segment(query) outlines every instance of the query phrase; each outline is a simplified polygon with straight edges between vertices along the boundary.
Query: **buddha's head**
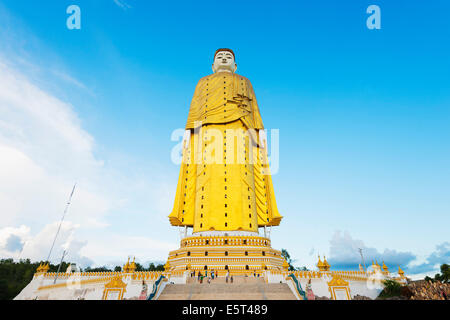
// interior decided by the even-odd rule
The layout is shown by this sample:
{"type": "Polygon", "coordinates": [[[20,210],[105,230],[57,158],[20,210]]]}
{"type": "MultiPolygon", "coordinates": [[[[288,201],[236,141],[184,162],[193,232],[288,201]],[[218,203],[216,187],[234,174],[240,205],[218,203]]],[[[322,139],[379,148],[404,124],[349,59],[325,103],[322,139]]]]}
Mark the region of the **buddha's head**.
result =
{"type": "Polygon", "coordinates": [[[223,48],[225,49],[218,49],[215,54],[214,58],[214,62],[212,66],[212,69],[214,73],[218,72],[222,72],[222,71],[234,73],[237,69],[237,65],[235,62],[235,57],[234,53],[231,49],[227,49],[223,48]]]}

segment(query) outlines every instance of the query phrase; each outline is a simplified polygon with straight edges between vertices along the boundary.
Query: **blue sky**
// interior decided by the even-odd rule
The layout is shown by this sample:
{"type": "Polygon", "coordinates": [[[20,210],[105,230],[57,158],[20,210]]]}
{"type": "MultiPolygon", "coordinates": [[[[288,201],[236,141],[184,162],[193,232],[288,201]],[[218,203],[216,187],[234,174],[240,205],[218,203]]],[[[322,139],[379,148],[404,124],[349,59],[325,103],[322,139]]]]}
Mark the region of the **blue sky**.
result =
{"type": "Polygon", "coordinates": [[[169,158],[175,143],[169,139],[173,130],[184,126],[195,85],[200,78],[210,73],[214,51],[221,46],[235,50],[239,73],[249,78],[253,84],[266,128],[280,130],[280,169],[273,179],[279,209],[285,219],[272,233],[273,247],[287,249],[296,260],[295,264],[313,267],[318,253],[325,254],[336,268],[355,268],[359,262],[358,246],[366,249],[368,259],[384,260],[392,268],[399,264],[412,274],[435,273],[438,263],[449,262],[450,182],[450,39],[449,3],[445,1],[420,2],[402,1],[235,1],[157,2],[130,0],[17,1],[3,0],[0,4],[0,64],[6,81],[19,92],[16,99],[9,98],[7,89],[0,100],[0,144],[4,162],[17,170],[4,169],[0,192],[0,212],[6,217],[0,225],[0,252],[4,256],[43,258],[73,182],[79,182],[64,234],[71,247],[72,259],[87,264],[123,263],[127,255],[135,255],[139,261],[166,260],[168,249],[177,247],[178,235],[166,218],[172,207],[179,169],[169,158]],[[66,9],[71,3],[81,7],[81,30],[68,30],[66,9]],[[371,3],[381,7],[381,30],[368,30],[366,9],[371,3]],[[36,102],[36,108],[26,108],[19,98],[36,102]],[[19,237],[22,251],[11,251],[19,237]],[[7,178],[15,183],[15,189],[6,184],[7,178]]]}

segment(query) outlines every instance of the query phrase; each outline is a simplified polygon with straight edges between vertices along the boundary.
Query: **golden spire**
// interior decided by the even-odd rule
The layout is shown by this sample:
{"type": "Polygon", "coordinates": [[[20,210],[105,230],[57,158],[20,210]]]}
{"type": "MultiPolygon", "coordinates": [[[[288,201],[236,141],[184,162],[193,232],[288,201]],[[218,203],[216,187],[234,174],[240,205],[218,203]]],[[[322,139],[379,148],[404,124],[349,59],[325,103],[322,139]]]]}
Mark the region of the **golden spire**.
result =
{"type": "Polygon", "coordinates": [[[46,263],[42,264],[38,267],[37,271],[40,272],[46,273],[50,268],[49,263],[44,264],[46,263]]]}
{"type": "Polygon", "coordinates": [[[383,260],[382,265],[382,267],[385,272],[388,272],[388,268],[385,264],[383,260]]]}
{"type": "Polygon", "coordinates": [[[404,277],[404,272],[400,267],[399,265],[398,270],[398,274],[402,277],[404,277]]]}
{"type": "Polygon", "coordinates": [[[129,262],[130,258],[128,256],[128,260],[127,262],[124,266],[123,268],[123,272],[128,273],[130,268],[130,264],[129,262]]]}
{"type": "Polygon", "coordinates": [[[324,265],[320,258],[320,255],[318,255],[319,262],[318,260],[317,267],[318,267],[320,271],[324,271],[324,265]]]}
{"type": "Polygon", "coordinates": [[[324,259],[323,263],[325,270],[325,271],[329,271],[331,266],[329,264],[327,261],[325,256],[324,255],[324,259]]]}
{"type": "Polygon", "coordinates": [[[135,256],[132,262],[129,266],[129,272],[134,272],[136,268],[135,260],[135,256]]]}

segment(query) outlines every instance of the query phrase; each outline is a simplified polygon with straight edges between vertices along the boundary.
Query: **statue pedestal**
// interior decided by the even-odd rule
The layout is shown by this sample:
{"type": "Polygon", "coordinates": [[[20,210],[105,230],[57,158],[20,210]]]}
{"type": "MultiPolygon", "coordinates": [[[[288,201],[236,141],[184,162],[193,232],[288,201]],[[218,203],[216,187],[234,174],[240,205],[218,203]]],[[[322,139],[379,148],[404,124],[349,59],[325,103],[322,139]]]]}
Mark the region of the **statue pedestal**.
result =
{"type": "Polygon", "coordinates": [[[197,276],[199,271],[205,276],[205,270],[208,276],[213,269],[216,275],[223,276],[230,272],[230,275],[252,275],[255,273],[261,276],[265,271],[270,270],[279,271],[283,270],[284,259],[281,255],[281,252],[272,248],[270,239],[258,236],[192,236],[181,239],[180,249],[170,252],[168,260],[171,272],[183,271],[187,270],[191,271],[195,271],[197,276]]]}

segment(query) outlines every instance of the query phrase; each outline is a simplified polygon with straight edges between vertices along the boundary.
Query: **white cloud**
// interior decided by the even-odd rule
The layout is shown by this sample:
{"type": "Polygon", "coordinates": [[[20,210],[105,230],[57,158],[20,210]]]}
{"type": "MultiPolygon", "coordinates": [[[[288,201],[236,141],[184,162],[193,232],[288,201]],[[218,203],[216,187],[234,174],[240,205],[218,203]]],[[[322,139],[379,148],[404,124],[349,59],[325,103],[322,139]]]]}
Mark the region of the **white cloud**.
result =
{"type": "Polygon", "coordinates": [[[123,0],[113,0],[116,5],[125,10],[132,8],[130,5],[123,0]]]}
{"type": "MultiPolygon", "coordinates": [[[[38,234],[32,236],[30,227],[22,226],[18,228],[7,227],[0,230],[0,256],[17,259],[30,259],[33,261],[42,261],[47,259],[59,225],[59,223],[53,223],[45,226],[38,234]],[[16,247],[11,246],[10,238],[15,240],[14,245],[20,245],[16,247]]],[[[63,249],[68,252],[68,259],[75,261],[83,265],[89,265],[93,262],[86,257],[80,254],[81,249],[85,246],[87,242],[81,241],[74,239],[74,233],[78,226],[70,222],[64,222],[61,226],[60,232],[55,242],[50,259],[53,263],[58,262],[62,255],[63,249]]]]}
{"type": "MultiPolygon", "coordinates": [[[[50,259],[54,264],[59,263],[64,249],[68,253],[64,261],[76,262],[80,267],[95,266],[108,266],[113,267],[117,265],[123,265],[128,257],[136,257],[136,262],[143,261],[146,265],[150,261],[165,261],[170,250],[175,250],[178,244],[155,240],[149,237],[137,236],[123,236],[119,234],[104,233],[97,236],[93,237],[87,241],[79,240],[76,235],[76,230],[81,227],[70,222],[63,222],[51,254],[50,259]]],[[[47,225],[36,235],[31,235],[31,229],[25,225],[18,228],[7,227],[0,230],[0,256],[17,259],[30,259],[33,261],[42,261],[47,259],[60,223],[56,222],[47,225]],[[8,246],[12,243],[21,245],[11,250],[8,246]]]]}
{"type": "Polygon", "coordinates": [[[22,251],[24,244],[29,235],[30,227],[22,226],[18,228],[8,227],[0,229],[0,256],[7,257],[12,257],[16,258],[20,256],[20,252],[22,251]],[[19,246],[15,248],[10,246],[10,239],[18,239],[19,246]]]}
{"type": "Polygon", "coordinates": [[[79,88],[89,91],[87,87],[81,82],[75,78],[66,73],[59,70],[52,70],[52,73],[60,79],[65,81],[69,83],[70,84],[74,85],[79,88]]]}
{"type": "Polygon", "coordinates": [[[173,200],[170,196],[174,189],[162,179],[164,175],[148,177],[139,172],[124,172],[122,167],[116,170],[110,162],[108,167],[94,155],[95,144],[92,136],[82,128],[81,121],[70,104],[62,101],[37,86],[23,73],[9,66],[6,60],[0,58],[0,257],[46,259],[50,247],[49,240],[54,233],[53,226],[60,220],[68,197],[74,183],[78,183],[59,241],[58,250],[53,257],[60,256],[64,242],[72,248],[67,259],[82,265],[93,261],[101,265],[109,260],[121,260],[132,253],[144,260],[166,258],[170,244],[143,237],[120,237],[115,234],[133,225],[133,218],[142,213],[135,221],[153,221],[153,228],[162,223],[168,227],[166,218],[173,200]],[[117,225],[116,217],[130,216],[124,221],[130,225],[117,225]],[[19,256],[16,249],[21,245],[23,249],[19,256]],[[80,233],[88,242],[77,239],[80,233]],[[106,227],[115,226],[114,233],[106,227]]]}
{"type": "Polygon", "coordinates": [[[96,225],[101,224],[102,217],[110,207],[110,203],[104,193],[93,190],[103,167],[102,161],[97,160],[93,155],[93,138],[81,128],[80,121],[70,105],[61,101],[32,84],[24,75],[8,67],[4,62],[0,61],[0,216],[0,227],[17,224],[43,221],[49,219],[57,221],[61,215],[66,200],[74,182],[80,181],[76,196],[78,200],[74,210],[74,217],[96,225]]]}
{"type": "Polygon", "coordinates": [[[344,269],[357,269],[362,260],[359,251],[361,247],[367,268],[373,261],[377,260],[380,264],[383,260],[389,268],[394,268],[398,266],[405,268],[410,262],[415,260],[416,256],[410,252],[401,252],[389,249],[384,249],[384,251],[379,251],[375,248],[367,247],[362,240],[354,239],[351,236],[348,232],[341,233],[340,231],[335,232],[335,233],[330,241],[330,256],[328,260],[335,270],[344,269]]]}
{"type": "Polygon", "coordinates": [[[408,269],[411,273],[423,274],[433,276],[440,271],[440,266],[445,263],[449,264],[450,260],[450,242],[444,242],[436,246],[436,249],[429,255],[423,263],[415,263],[411,265],[408,269]]]}
{"type": "Polygon", "coordinates": [[[38,156],[47,155],[40,158],[42,166],[48,167],[49,163],[45,160],[49,155],[47,151],[61,149],[69,153],[63,156],[60,153],[58,158],[50,157],[52,166],[55,159],[61,164],[67,161],[72,165],[77,164],[76,168],[85,167],[86,165],[94,167],[101,166],[101,162],[95,159],[92,154],[93,144],[93,138],[81,128],[81,124],[71,105],[61,101],[32,84],[25,76],[9,67],[0,60],[0,91],[1,131],[1,143],[11,144],[20,149],[26,148],[30,152],[38,156]],[[30,142],[39,142],[45,141],[45,144],[33,147],[30,142]],[[76,153],[77,159],[70,158],[76,153]]]}
{"type": "MultiPolygon", "coordinates": [[[[70,222],[65,222],[61,225],[61,229],[56,240],[49,260],[58,263],[64,249],[68,252],[67,259],[71,261],[76,261],[81,264],[92,264],[91,260],[81,255],[80,251],[88,242],[76,240],[73,237],[75,230],[80,227],[70,222]]],[[[46,226],[35,236],[29,236],[25,243],[22,251],[19,258],[27,257],[34,261],[46,260],[58,229],[59,223],[55,222],[46,226]]]]}
{"type": "Polygon", "coordinates": [[[132,236],[112,235],[110,234],[105,237],[96,237],[95,241],[92,241],[85,247],[81,251],[85,256],[96,257],[97,265],[108,265],[112,266],[124,264],[128,256],[129,257],[136,257],[136,261],[148,261],[150,257],[151,260],[166,261],[169,250],[174,250],[178,247],[175,241],[172,243],[156,240],[149,237],[141,236],[132,236]]]}

